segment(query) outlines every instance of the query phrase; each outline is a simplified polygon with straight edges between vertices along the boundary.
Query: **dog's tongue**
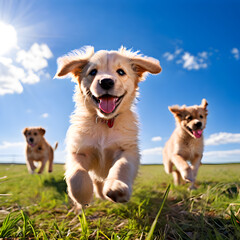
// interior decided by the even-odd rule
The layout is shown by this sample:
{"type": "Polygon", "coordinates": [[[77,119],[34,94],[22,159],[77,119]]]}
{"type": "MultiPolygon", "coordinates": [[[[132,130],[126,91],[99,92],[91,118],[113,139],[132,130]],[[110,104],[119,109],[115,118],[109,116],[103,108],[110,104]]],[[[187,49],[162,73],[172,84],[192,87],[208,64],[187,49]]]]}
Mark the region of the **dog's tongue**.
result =
{"type": "Polygon", "coordinates": [[[203,130],[195,130],[197,131],[193,131],[193,135],[197,138],[200,138],[202,135],[203,130]]]}
{"type": "Polygon", "coordinates": [[[99,107],[103,112],[107,113],[109,113],[113,112],[116,107],[116,100],[118,99],[111,96],[105,96],[100,98],[99,97],[100,103],[99,102],[99,107]]]}

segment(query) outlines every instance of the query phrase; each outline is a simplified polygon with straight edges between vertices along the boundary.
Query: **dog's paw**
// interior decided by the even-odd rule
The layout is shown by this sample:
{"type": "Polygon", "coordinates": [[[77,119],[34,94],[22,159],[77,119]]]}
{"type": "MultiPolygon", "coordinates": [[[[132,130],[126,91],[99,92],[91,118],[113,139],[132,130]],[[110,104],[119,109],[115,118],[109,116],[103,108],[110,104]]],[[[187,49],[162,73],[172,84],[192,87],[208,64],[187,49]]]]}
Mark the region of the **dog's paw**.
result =
{"type": "Polygon", "coordinates": [[[185,180],[187,182],[193,182],[194,180],[193,174],[191,169],[189,166],[188,168],[182,171],[181,170],[181,175],[184,181],[185,180]]]}
{"type": "Polygon", "coordinates": [[[66,176],[66,180],[68,187],[68,193],[71,199],[82,206],[88,205],[91,201],[93,193],[93,184],[88,172],[80,170],[78,171],[77,171],[71,176],[66,176]]]}
{"type": "Polygon", "coordinates": [[[103,192],[107,199],[110,199],[111,201],[119,203],[123,203],[129,201],[131,193],[130,189],[129,189],[128,185],[127,185],[121,181],[117,180],[107,180],[105,183],[103,192]]]}

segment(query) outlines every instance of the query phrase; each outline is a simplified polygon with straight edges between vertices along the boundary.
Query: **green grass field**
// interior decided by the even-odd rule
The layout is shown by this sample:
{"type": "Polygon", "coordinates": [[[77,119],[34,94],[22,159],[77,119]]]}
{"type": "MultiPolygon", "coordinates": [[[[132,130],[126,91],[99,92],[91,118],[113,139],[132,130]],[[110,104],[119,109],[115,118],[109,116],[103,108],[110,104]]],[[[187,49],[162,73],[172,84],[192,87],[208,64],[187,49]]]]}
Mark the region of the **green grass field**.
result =
{"type": "Polygon", "coordinates": [[[141,166],[139,173],[134,185],[133,195],[129,203],[123,204],[116,204],[106,201],[94,199],[92,205],[85,209],[83,213],[76,215],[73,211],[66,192],[66,185],[63,177],[64,169],[63,165],[55,165],[53,173],[45,173],[41,175],[29,175],[25,165],[19,165],[1,164],[0,169],[0,238],[15,239],[115,239],[188,239],[204,240],[240,239],[240,164],[218,165],[201,165],[197,179],[198,190],[188,191],[188,185],[176,187],[172,185],[164,203],[163,196],[168,186],[172,181],[172,177],[164,173],[163,166],[141,166]]]}

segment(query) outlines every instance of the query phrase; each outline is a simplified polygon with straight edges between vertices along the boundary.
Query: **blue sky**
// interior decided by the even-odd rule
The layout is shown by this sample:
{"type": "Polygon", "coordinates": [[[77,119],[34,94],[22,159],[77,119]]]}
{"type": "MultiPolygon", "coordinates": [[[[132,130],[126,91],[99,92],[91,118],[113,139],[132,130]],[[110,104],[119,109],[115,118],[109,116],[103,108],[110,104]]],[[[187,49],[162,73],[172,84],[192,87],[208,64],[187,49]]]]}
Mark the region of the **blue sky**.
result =
{"type": "Polygon", "coordinates": [[[138,50],[145,55],[159,59],[163,70],[161,74],[155,76],[149,75],[146,81],[140,84],[140,97],[137,107],[140,120],[140,144],[142,155],[142,163],[162,163],[161,150],[174,129],[175,125],[173,117],[168,110],[169,105],[180,104],[192,105],[201,103],[202,98],[206,98],[209,103],[209,116],[206,130],[204,134],[206,143],[203,163],[240,162],[240,55],[240,1],[157,1],[126,0],[122,1],[44,0],[39,1],[15,0],[0,0],[0,162],[9,161],[19,162],[24,160],[24,140],[21,130],[27,126],[43,126],[47,129],[46,138],[53,145],[55,141],[59,141],[59,148],[56,152],[55,162],[64,162],[64,143],[65,135],[69,125],[69,116],[75,107],[72,98],[74,84],[68,79],[52,79],[56,71],[56,59],[70,51],[86,45],[93,45],[96,51],[101,49],[116,50],[122,45],[135,51],[138,50]]]}

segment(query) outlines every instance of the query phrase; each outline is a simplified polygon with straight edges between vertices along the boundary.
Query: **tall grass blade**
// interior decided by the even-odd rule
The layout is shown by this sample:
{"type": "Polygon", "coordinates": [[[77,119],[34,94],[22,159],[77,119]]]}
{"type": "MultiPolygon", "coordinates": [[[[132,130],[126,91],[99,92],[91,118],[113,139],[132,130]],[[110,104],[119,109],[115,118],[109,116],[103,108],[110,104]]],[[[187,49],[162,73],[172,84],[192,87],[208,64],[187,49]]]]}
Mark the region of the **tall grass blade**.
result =
{"type": "Polygon", "coordinates": [[[156,216],[154,221],[151,226],[151,228],[146,238],[146,240],[151,240],[153,236],[154,231],[157,223],[157,221],[160,215],[166,200],[170,190],[171,184],[169,184],[164,194],[162,202],[159,210],[156,216]]]}
{"type": "Polygon", "coordinates": [[[11,219],[11,212],[10,215],[9,213],[3,222],[2,227],[0,229],[0,238],[14,237],[13,236],[12,234],[15,232],[16,228],[16,224],[22,219],[22,216],[20,215],[16,216],[15,219],[11,219]]]}
{"type": "Polygon", "coordinates": [[[235,215],[232,209],[230,210],[231,212],[231,221],[234,226],[235,226],[238,231],[240,231],[240,219],[236,216],[235,215]]]}

